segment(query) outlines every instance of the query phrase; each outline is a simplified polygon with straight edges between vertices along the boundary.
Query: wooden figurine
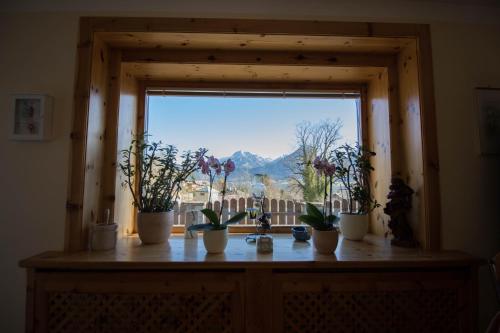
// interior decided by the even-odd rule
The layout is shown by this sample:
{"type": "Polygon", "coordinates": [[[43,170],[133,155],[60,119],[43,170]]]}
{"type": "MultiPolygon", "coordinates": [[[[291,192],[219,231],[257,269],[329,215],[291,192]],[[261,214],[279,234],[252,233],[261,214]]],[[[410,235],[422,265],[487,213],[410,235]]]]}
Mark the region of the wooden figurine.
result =
{"type": "Polygon", "coordinates": [[[390,191],[387,197],[391,201],[388,201],[384,209],[384,213],[390,216],[390,219],[388,225],[394,238],[390,241],[392,245],[404,247],[415,247],[419,244],[415,239],[411,227],[408,222],[407,214],[412,207],[411,198],[414,192],[401,178],[395,177],[391,179],[390,191]]]}

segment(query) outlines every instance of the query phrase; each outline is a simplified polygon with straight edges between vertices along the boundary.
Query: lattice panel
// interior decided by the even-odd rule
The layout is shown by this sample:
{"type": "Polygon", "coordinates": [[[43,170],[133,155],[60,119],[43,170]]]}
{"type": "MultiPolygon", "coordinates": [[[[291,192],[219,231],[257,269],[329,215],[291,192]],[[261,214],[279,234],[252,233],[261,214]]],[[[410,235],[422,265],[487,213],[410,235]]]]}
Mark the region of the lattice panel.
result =
{"type": "Polygon", "coordinates": [[[96,293],[51,292],[48,295],[48,332],[52,333],[67,332],[75,333],[84,332],[132,332],[136,333],[165,332],[216,332],[234,332],[232,320],[231,293],[175,293],[153,294],[118,294],[96,293]]]}
{"type": "Polygon", "coordinates": [[[284,294],[283,305],[283,331],[288,333],[297,332],[303,333],[350,332],[356,333],[365,332],[414,332],[431,333],[460,332],[459,321],[458,291],[453,289],[439,289],[435,290],[380,291],[366,292],[357,291],[353,292],[336,291],[308,292],[288,292],[284,294]]]}

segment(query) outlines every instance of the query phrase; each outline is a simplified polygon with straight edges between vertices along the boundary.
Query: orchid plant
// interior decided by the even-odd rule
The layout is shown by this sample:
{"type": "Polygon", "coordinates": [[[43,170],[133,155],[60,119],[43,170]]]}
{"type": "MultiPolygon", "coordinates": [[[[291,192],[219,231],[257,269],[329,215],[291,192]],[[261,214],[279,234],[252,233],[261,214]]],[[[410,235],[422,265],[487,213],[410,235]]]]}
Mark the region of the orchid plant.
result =
{"type": "Polygon", "coordinates": [[[325,159],[321,159],[320,157],[316,157],[313,163],[313,167],[315,168],[318,175],[324,177],[324,188],[323,207],[322,211],[313,204],[311,203],[306,203],[306,208],[307,214],[299,216],[299,220],[309,225],[319,231],[329,231],[335,229],[335,223],[339,218],[333,214],[332,198],[333,190],[333,181],[336,170],[336,166],[325,159]]]}
{"type": "Polygon", "coordinates": [[[226,229],[229,224],[234,224],[239,222],[246,216],[247,212],[241,212],[236,214],[226,221],[222,222],[222,215],[224,207],[224,201],[226,193],[227,184],[227,180],[230,174],[235,171],[235,163],[230,159],[221,163],[218,159],[213,156],[206,158],[202,155],[198,162],[198,166],[203,174],[209,176],[209,196],[208,207],[200,211],[207,217],[208,223],[192,225],[187,229],[191,231],[196,230],[221,230],[226,229]],[[211,201],[213,184],[217,176],[221,176],[223,174],[223,180],[222,197],[220,209],[217,212],[212,209],[212,203],[211,201]]]}

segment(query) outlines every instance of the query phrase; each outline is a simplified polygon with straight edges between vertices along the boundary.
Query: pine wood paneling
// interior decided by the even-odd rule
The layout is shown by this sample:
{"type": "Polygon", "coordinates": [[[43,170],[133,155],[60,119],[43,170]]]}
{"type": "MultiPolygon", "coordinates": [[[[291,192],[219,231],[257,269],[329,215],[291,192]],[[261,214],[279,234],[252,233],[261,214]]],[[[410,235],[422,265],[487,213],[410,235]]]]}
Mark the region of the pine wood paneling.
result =
{"type": "Polygon", "coordinates": [[[393,55],[387,54],[365,53],[325,52],[314,51],[314,48],[310,49],[304,48],[293,52],[289,51],[285,52],[276,50],[271,52],[269,49],[256,51],[243,49],[245,50],[209,50],[159,49],[123,49],[122,54],[122,61],[136,63],[162,63],[185,64],[222,64],[245,65],[276,65],[281,66],[285,65],[306,66],[352,67],[370,66],[381,67],[385,67],[393,60],[393,55]]]}
{"type": "Polygon", "coordinates": [[[84,182],[86,169],[85,167],[87,139],[87,124],[89,108],[90,84],[91,77],[93,41],[93,35],[91,30],[90,19],[81,19],[80,24],[80,34],[78,42],[78,65],[76,75],[73,122],[71,136],[71,162],[70,179],[68,193],[68,199],[66,205],[67,210],[65,228],[65,250],[71,251],[84,249],[83,236],[83,226],[82,219],[84,203],[84,182]]]}
{"type": "MultiPolygon", "coordinates": [[[[117,145],[117,152],[118,164],[121,159],[120,151],[128,148],[133,137],[137,132],[137,122],[139,91],[139,86],[137,80],[133,77],[124,69],[122,69],[120,78],[119,109],[117,145]]],[[[122,177],[119,169],[117,169],[116,175],[113,179],[116,199],[115,202],[115,220],[119,225],[119,234],[124,235],[134,232],[135,210],[132,204],[133,199],[129,189],[122,186],[122,177]]]]}
{"type": "Polygon", "coordinates": [[[361,67],[295,66],[253,65],[211,64],[184,64],[162,63],[124,63],[124,67],[133,75],[141,80],[191,81],[199,82],[200,81],[232,81],[273,82],[279,81],[286,82],[345,83],[362,83],[367,82],[374,78],[380,70],[380,67],[371,67],[367,66],[361,67]]]}
{"type": "Polygon", "coordinates": [[[388,229],[387,225],[389,218],[383,211],[387,198],[392,172],[391,162],[392,158],[391,147],[391,130],[389,96],[389,74],[387,68],[379,73],[376,79],[372,80],[368,85],[368,100],[367,105],[368,109],[367,116],[368,148],[376,153],[376,156],[371,159],[374,170],[370,176],[371,184],[374,197],[382,206],[373,210],[370,215],[370,231],[378,235],[383,235],[388,229]]]}
{"type": "Polygon", "coordinates": [[[115,201],[116,197],[115,190],[115,179],[117,172],[117,140],[119,128],[118,120],[119,114],[120,85],[121,75],[121,55],[119,50],[113,49],[109,53],[109,79],[106,114],[105,124],[106,124],[104,140],[105,147],[104,156],[104,166],[102,176],[102,185],[101,204],[99,212],[103,212],[106,208],[110,210],[110,221],[115,221],[115,201]]]}
{"type": "Polygon", "coordinates": [[[89,108],[87,126],[87,141],[85,157],[85,169],[84,192],[82,223],[81,247],[86,249],[90,225],[96,222],[103,219],[103,212],[99,211],[101,197],[102,177],[104,162],[106,109],[107,105],[109,51],[107,45],[99,39],[95,39],[92,54],[92,64],[90,88],[89,108]]]}
{"type": "Polygon", "coordinates": [[[417,239],[426,249],[431,245],[427,242],[426,231],[428,225],[425,221],[425,194],[423,166],[422,126],[419,83],[418,65],[416,44],[406,48],[398,55],[399,92],[400,108],[399,107],[400,123],[399,129],[400,135],[401,152],[402,162],[401,176],[410,187],[415,191],[412,202],[412,209],[408,217],[417,239]]]}
{"type": "MultiPolygon", "coordinates": [[[[115,48],[137,48],[162,50],[175,48],[185,50],[255,50],[294,51],[313,50],[329,52],[347,52],[387,54],[395,54],[412,40],[405,38],[359,37],[349,36],[307,35],[307,30],[295,31],[296,32],[260,34],[230,31],[225,33],[182,33],[156,32],[99,32],[99,36],[115,48]]],[[[264,28],[265,21],[261,21],[264,28]]]]}
{"type": "Polygon", "coordinates": [[[363,242],[340,239],[335,255],[326,255],[317,253],[309,242],[294,242],[291,234],[273,234],[275,251],[271,254],[260,254],[256,252],[255,244],[246,244],[243,234],[230,234],[227,247],[223,255],[207,255],[201,235],[197,238],[185,240],[183,235],[170,236],[169,242],[162,244],[143,246],[137,236],[132,236],[119,240],[116,251],[92,252],[83,251],[78,253],[48,252],[22,261],[20,266],[34,268],[108,270],[133,269],[194,269],[198,268],[211,269],[272,268],[278,266],[283,269],[315,269],[388,268],[437,268],[454,267],[478,263],[475,258],[457,251],[427,251],[419,249],[398,248],[390,245],[390,240],[379,236],[366,235],[363,242]]]}
{"type": "MultiPolygon", "coordinates": [[[[110,179],[101,177],[104,155],[103,144],[107,79],[108,46],[113,45],[118,48],[129,47],[136,49],[134,55],[138,63],[132,64],[129,73],[149,82],[143,85],[157,85],[162,78],[190,88],[195,83],[201,86],[209,80],[221,86],[230,86],[263,89],[282,89],[283,86],[314,90],[345,89],[359,90],[363,83],[373,81],[382,65],[389,70],[389,92],[389,103],[394,105],[399,101],[400,110],[390,107],[389,120],[392,125],[397,121],[402,123],[399,133],[391,126],[392,157],[399,156],[391,162],[392,172],[408,178],[417,191],[413,221],[418,224],[417,236],[426,248],[439,249],[440,218],[437,146],[433,94],[429,27],[424,25],[373,23],[215,19],[158,18],[81,18],[73,128],[72,135],[72,171],[67,205],[66,250],[85,249],[89,223],[97,220],[106,201],[112,199],[110,179]],[[154,48],[151,61],[176,61],[165,56],[161,48],[176,48],[178,53],[200,51],[202,56],[212,51],[233,64],[220,65],[217,59],[198,60],[202,64],[184,64],[178,69],[171,71],[170,63],[150,63],[144,51],[154,48]],[[265,50],[267,64],[278,60],[269,55],[271,51],[301,53],[292,59],[285,57],[284,61],[289,67],[260,65],[256,56],[256,65],[247,63],[231,70],[240,61],[244,50],[249,50],[247,58],[265,50]],[[299,56],[303,53],[312,54],[316,52],[339,53],[339,59],[331,66],[320,66],[325,58],[299,56]],[[397,70],[382,63],[387,55],[396,55],[399,60],[397,70]],[[355,62],[367,61],[366,66],[354,67],[355,62]],[[311,63],[310,67],[299,65],[302,61],[311,63]],[[229,77],[221,72],[222,68],[229,71],[229,77]],[[227,50],[235,51],[234,55],[228,57],[227,50]],[[134,65],[142,69],[134,73],[134,65]],[[393,140],[399,134],[402,140],[393,140]],[[217,44],[220,51],[213,50],[217,44]],[[400,141],[402,146],[395,147],[400,141]]],[[[137,119],[139,128],[144,121],[139,111],[137,119]]],[[[139,110],[146,101],[139,96],[139,110]]],[[[106,161],[106,170],[111,164],[106,161]]]]}
{"type": "Polygon", "coordinates": [[[427,248],[434,249],[439,249],[441,242],[441,215],[439,173],[439,162],[437,140],[437,130],[434,95],[433,72],[430,27],[422,24],[419,28],[419,37],[417,40],[417,49],[420,97],[422,138],[423,158],[424,188],[426,195],[423,201],[425,215],[423,217],[422,222],[425,226],[425,236],[427,248]]]}

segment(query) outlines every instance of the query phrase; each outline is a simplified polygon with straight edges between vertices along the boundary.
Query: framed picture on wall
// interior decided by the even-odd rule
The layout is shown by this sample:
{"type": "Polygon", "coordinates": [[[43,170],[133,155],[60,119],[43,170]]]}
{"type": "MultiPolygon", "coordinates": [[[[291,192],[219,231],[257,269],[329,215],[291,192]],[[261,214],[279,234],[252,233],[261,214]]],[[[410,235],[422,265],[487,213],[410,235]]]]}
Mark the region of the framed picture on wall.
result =
{"type": "Polygon", "coordinates": [[[500,155],[500,89],[488,88],[476,88],[476,100],[479,119],[478,118],[479,130],[479,146],[480,154],[485,155],[500,155]]]}
{"type": "Polygon", "coordinates": [[[13,140],[38,141],[43,141],[51,138],[52,130],[52,107],[53,103],[51,97],[43,94],[21,94],[12,96],[12,105],[10,138],[13,140]]]}

